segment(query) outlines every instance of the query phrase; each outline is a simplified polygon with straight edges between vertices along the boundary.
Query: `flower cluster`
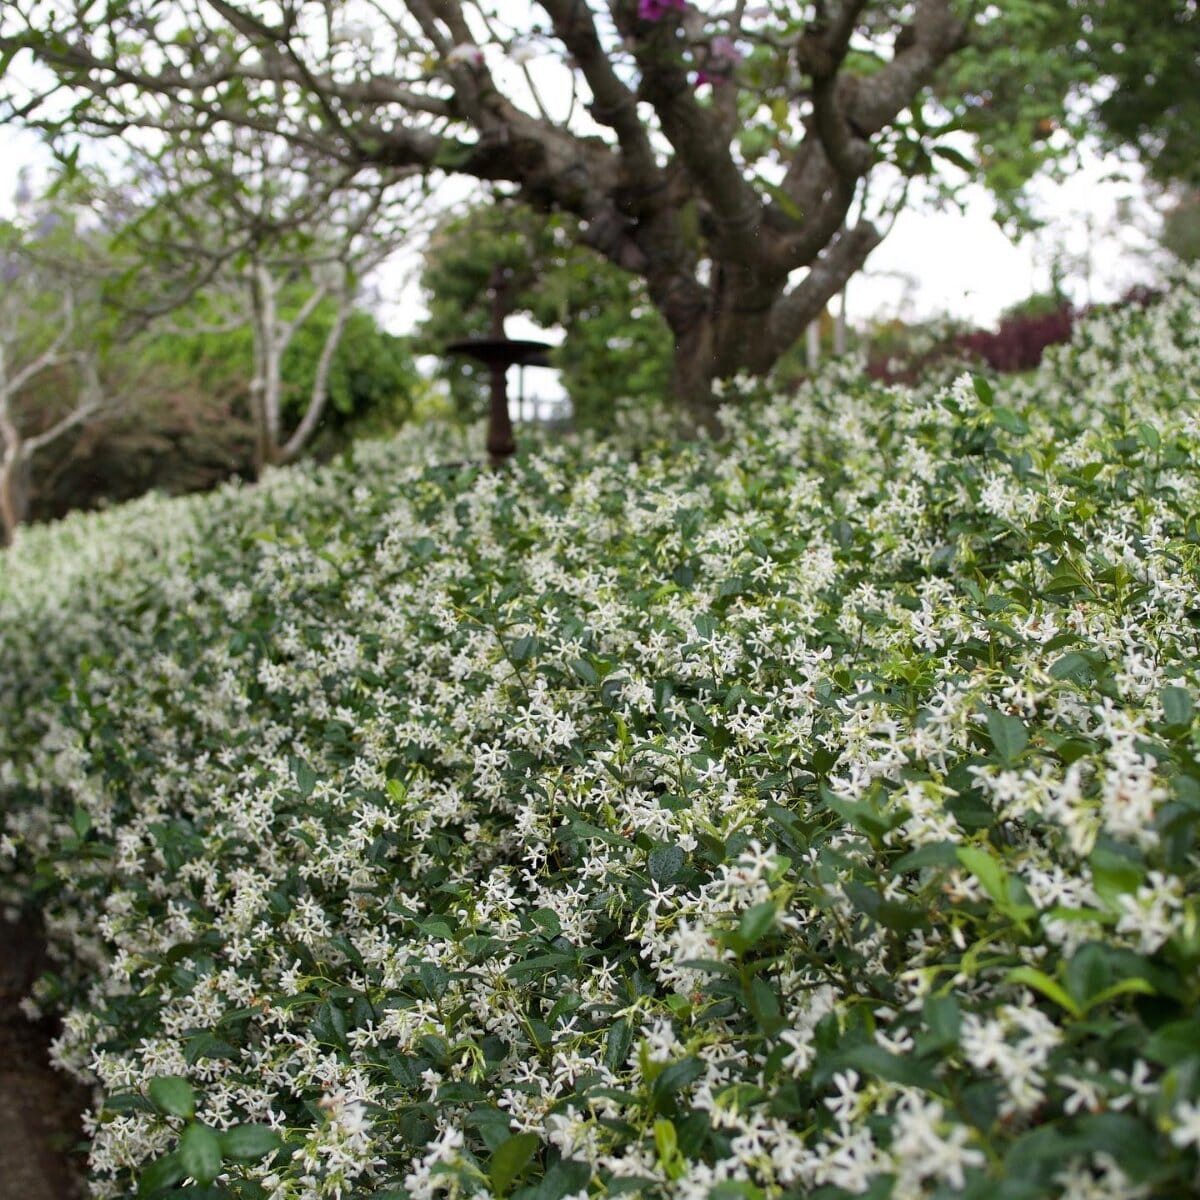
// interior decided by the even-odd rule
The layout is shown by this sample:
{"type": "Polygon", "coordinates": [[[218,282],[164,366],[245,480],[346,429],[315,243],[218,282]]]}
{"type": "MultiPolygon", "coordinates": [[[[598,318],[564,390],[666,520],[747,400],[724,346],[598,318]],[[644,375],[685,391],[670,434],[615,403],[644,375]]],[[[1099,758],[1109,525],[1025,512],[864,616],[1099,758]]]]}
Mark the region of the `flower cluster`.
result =
{"type": "Polygon", "coordinates": [[[356,449],[350,462],[271,473],[260,486],[187,499],[154,498],[28,533],[0,572],[0,859],[5,901],[42,906],[57,960],[33,999],[65,1017],[54,1058],[99,1091],[91,1131],[94,1196],[159,1195],[187,1172],[242,1200],[499,1195],[541,1200],[629,1193],[676,1200],[811,1196],[1194,1196],[1200,1143],[1200,529],[1200,278],[1151,307],[1090,320],[1030,378],[887,389],[842,366],[784,401],[727,407],[725,444],[544,442],[503,473],[456,465],[471,453],[430,428],[356,449]]]}
{"type": "Polygon", "coordinates": [[[661,21],[669,12],[684,13],[687,8],[687,0],[638,0],[638,18],[643,21],[654,22],[661,21]]]}
{"type": "Polygon", "coordinates": [[[726,82],[736,65],[743,60],[743,55],[730,38],[718,35],[712,38],[708,45],[704,67],[696,73],[695,86],[707,83],[717,86],[726,82]]]}

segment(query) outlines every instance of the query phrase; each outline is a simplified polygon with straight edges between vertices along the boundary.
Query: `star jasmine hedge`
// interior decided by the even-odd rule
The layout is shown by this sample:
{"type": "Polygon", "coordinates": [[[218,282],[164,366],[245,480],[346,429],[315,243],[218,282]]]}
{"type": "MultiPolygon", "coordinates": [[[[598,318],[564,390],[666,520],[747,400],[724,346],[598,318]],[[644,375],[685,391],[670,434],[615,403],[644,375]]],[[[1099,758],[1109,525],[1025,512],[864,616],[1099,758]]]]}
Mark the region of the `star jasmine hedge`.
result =
{"type": "Polygon", "coordinates": [[[503,473],[446,464],[477,452],[425,430],[328,468],[292,470],[200,499],[152,499],[27,533],[0,576],[0,759],[6,896],[42,908],[58,958],[35,1003],[65,1016],[55,1059],[98,1090],[89,1126],[95,1196],[373,1197],[872,1197],[1190,1197],[1200,1185],[1200,744],[1195,716],[1200,624],[1200,277],[1151,308],[1086,322],[1035,376],[994,384],[969,376],[908,391],[833,372],[791,398],[729,408],[729,444],[543,444],[503,473]]]}

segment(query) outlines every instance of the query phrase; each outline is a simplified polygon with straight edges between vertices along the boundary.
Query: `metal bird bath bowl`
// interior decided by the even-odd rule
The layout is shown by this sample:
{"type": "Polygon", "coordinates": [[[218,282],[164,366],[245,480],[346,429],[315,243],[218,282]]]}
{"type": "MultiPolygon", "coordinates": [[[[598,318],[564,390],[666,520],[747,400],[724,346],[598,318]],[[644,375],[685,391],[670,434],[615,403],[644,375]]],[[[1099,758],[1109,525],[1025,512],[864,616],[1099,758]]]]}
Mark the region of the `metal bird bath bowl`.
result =
{"type": "Polygon", "coordinates": [[[449,343],[445,348],[445,354],[469,356],[491,367],[497,365],[507,369],[509,365],[532,366],[550,366],[550,360],[547,351],[553,348],[550,344],[532,340],[512,339],[504,337],[465,339],[449,343]]]}

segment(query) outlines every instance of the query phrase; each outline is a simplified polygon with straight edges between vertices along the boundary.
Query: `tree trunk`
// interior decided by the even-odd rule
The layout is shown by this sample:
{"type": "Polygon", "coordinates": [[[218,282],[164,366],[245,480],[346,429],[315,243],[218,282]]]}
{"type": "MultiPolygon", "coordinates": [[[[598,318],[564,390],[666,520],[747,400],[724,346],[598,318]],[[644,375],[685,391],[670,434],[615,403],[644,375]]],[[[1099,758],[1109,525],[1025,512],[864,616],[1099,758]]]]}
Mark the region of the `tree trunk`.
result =
{"type": "Polygon", "coordinates": [[[500,465],[515,452],[515,441],[508,401],[506,373],[506,365],[494,363],[490,367],[490,400],[487,439],[487,449],[492,465],[500,465]]]}
{"type": "Polygon", "coordinates": [[[706,435],[717,437],[722,432],[717,412],[720,401],[714,390],[717,364],[713,352],[713,331],[711,322],[705,319],[676,339],[672,366],[671,389],[676,411],[685,436],[694,437],[706,435]]]}
{"type": "Polygon", "coordinates": [[[264,384],[257,370],[255,377],[251,382],[249,388],[249,401],[254,437],[252,468],[255,479],[260,479],[270,460],[270,442],[267,430],[267,425],[263,402],[264,384]]]}
{"type": "Polygon", "coordinates": [[[22,473],[23,462],[18,446],[9,444],[0,460],[0,546],[10,546],[15,539],[17,529],[24,519],[27,509],[27,491],[23,486],[22,473]]]}
{"type": "Polygon", "coordinates": [[[23,461],[23,440],[10,410],[8,380],[4,373],[5,363],[2,354],[0,356],[0,399],[0,545],[7,546],[12,543],[18,526],[23,518],[25,506],[19,476],[23,461]]]}

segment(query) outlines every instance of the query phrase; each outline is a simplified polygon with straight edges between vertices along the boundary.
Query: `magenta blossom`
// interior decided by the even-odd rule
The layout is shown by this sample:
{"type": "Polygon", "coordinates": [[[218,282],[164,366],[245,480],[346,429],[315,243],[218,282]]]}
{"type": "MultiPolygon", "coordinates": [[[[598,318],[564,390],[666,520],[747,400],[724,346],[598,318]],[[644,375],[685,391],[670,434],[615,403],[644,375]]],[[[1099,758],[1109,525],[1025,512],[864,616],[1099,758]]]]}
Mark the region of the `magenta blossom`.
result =
{"type": "Polygon", "coordinates": [[[744,57],[728,36],[719,35],[713,37],[709,45],[709,56],[712,61],[726,63],[731,66],[741,61],[744,57]]]}
{"type": "Polygon", "coordinates": [[[745,57],[736,47],[731,39],[725,36],[715,36],[709,44],[704,67],[697,72],[694,86],[699,87],[706,83],[718,86],[727,81],[735,65],[745,57]]]}
{"type": "Polygon", "coordinates": [[[668,12],[672,10],[682,13],[686,8],[686,0],[639,0],[638,9],[638,15],[640,20],[655,22],[661,20],[668,12]]]}

